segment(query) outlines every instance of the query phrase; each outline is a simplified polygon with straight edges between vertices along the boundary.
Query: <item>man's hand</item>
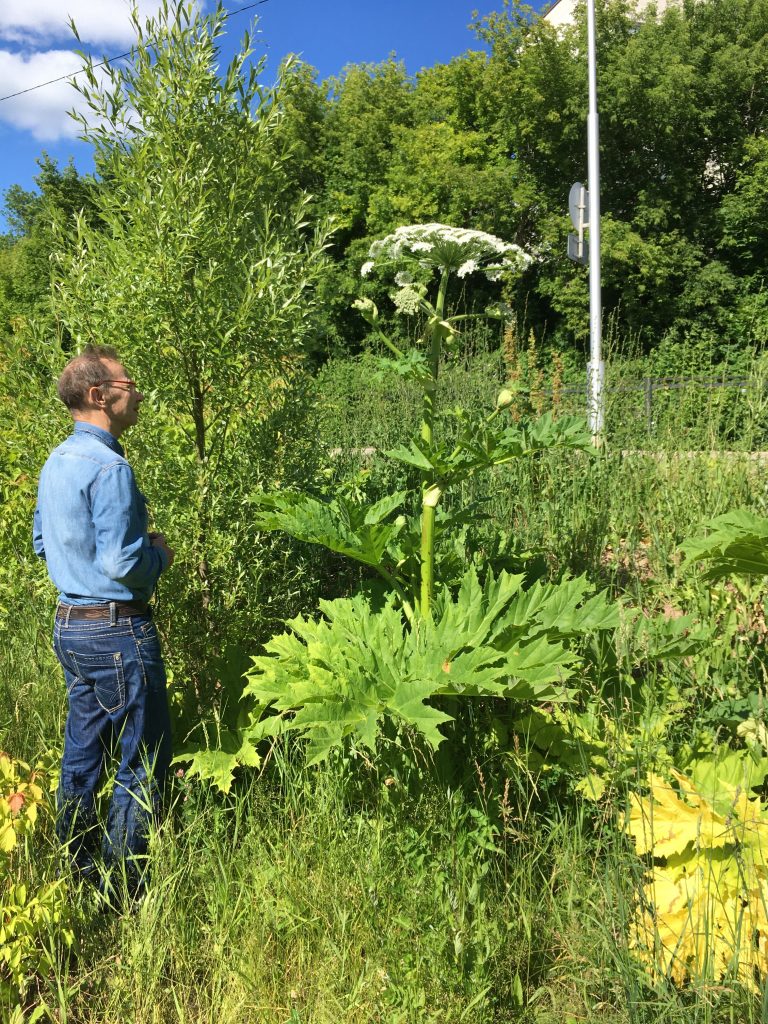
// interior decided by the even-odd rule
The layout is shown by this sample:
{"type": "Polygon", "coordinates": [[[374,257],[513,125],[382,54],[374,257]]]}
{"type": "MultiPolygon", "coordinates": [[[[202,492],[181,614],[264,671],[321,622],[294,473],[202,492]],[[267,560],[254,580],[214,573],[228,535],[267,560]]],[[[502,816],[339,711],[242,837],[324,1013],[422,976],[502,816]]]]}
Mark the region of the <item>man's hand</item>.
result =
{"type": "Polygon", "coordinates": [[[174,551],[167,543],[164,534],[160,533],[152,532],[149,536],[151,546],[159,549],[165,553],[167,557],[167,567],[169,567],[173,564],[174,558],[174,551]]]}

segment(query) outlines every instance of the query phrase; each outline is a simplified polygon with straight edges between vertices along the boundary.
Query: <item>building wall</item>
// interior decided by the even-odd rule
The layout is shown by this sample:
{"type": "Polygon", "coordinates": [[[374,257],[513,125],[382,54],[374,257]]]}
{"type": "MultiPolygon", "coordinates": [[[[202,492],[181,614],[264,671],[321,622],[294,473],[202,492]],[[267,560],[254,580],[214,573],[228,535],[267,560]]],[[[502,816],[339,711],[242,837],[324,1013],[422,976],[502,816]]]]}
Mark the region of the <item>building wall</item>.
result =
{"type": "MultiPolygon", "coordinates": [[[[565,26],[574,23],[574,12],[577,5],[577,0],[556,0],[544,16],[545,20],[557,27],[565,26]]],[[[660,14],[669,6],[677,0],[655,0],[655,6],[660,14]]],[[[635,6],[640,13],[652,4],[653,0],[635,0],[635,6]]]]}

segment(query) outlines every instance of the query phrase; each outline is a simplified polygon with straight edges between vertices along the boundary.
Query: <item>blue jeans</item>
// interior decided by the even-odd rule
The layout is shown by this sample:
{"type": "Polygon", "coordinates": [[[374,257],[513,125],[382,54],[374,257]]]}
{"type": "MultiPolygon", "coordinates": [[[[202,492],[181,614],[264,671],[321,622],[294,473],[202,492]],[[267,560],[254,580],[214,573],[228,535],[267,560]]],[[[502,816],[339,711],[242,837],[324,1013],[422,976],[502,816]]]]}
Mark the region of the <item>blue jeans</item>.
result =
{"type": "Polygon", "coordinates": [[[54,627],[54,650],[63,668],[68,698],[68,709],[60,782],[57,797],[57,834],[77,871],[95,880],[97,833],[95,796],[104,765],[113,745],[119,744],[120,761],[100,850],[105,867],[124,869],[130,891],[137,892],[144,874],[149,827],[160,806],[161,788],[171,760],[171,737],[165,673],[156,627],[149,616],[116,617],[115,621],[67,618],[66,606],[59,606],[54,627]]]}

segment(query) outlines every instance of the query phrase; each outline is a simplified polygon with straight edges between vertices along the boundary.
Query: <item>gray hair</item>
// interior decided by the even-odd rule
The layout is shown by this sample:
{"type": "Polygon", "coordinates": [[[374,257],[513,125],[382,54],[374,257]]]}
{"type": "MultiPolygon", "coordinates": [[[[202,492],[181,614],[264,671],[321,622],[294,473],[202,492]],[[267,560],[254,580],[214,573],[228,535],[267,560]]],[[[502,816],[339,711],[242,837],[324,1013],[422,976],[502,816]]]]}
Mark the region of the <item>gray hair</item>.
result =
{"type": "Polygon", "coordinates": [[[105,346],[88,344],[82,352],[67,363],[57,382],[57,394],[67,408],[71,410],[82,410],[89,389],[102,383],[108,371],[104,364],[105,360],[119,361],[118,352],[111,346],[105,346]]]}

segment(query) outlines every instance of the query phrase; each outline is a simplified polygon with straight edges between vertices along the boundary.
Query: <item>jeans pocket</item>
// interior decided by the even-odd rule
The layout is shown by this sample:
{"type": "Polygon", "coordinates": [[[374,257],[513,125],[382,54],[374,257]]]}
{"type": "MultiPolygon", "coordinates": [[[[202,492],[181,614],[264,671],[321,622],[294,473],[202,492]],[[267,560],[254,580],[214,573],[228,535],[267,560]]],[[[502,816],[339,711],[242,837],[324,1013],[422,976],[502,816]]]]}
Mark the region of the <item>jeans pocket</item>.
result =
{"type": "Polygon", "coordinates": [[[150,641],[158,642],[158,634],[156,625],[152,620],[139,625],[135,631],[138,635],[139,642],[150,641]]]}
{"type": "Polygon", "coordinates": [[[125,686],[122,656],[120,652],[111,653],[87,654],[78,653],[70,650],[68,654],[77,670],[77,676],[83,681],[93,686],[96,699],[105,712],[110,713],[121,709],[125,703],[125,686]]]}

